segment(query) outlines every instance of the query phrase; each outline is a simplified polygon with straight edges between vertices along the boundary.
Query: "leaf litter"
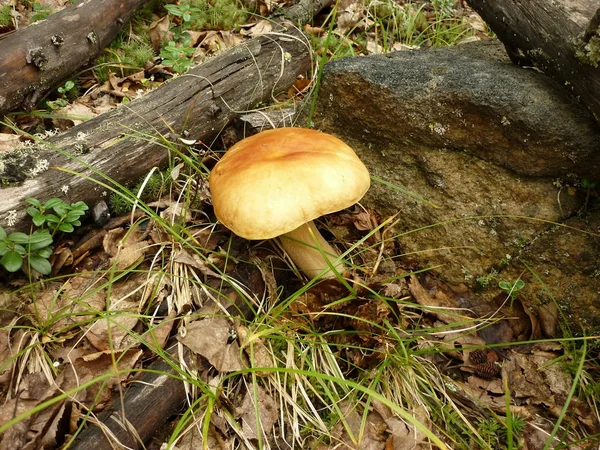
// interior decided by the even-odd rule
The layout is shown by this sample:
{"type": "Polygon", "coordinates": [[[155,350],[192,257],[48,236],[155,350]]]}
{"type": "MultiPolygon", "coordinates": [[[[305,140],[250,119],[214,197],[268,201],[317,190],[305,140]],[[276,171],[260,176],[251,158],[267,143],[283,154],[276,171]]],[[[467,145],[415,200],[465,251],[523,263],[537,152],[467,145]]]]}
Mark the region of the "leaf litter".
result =
{"type": "MultiPolygon", "coordinates": [[[[180,362],[217,391],[220,405],[209,418],[208,434],[193,425],[172,448],[233,448],[241,441],[251,448],[259,438],[276,449],[297,424],[284,420],[286,394],[271,389],[278,359],[253,327],[240,322],[239,316],[265,308],[264,295],[274,302],[280,280],[292,291],[299,281],[273,274],[275,264],[260,265],[260,272],[243,274],[251,251],[233,235],[227,252],[223,247],[231,237],[225,229],[197,232],[192,240],[201,248],[201,254],[174,246],[170,259],[172,274],[153,272],[152,260],[161,256],[159,248],[174,245],[157,224],[136,222],[145,216],[137,214],[135,225],[114,224],[91,232],[81,244],[67,243],[54,254],[54,275],[70,274],[64,281],[47,281],[35,294],[35,302],[9,306],[0,331],[0,426],[23,414],[0,438],[0,448],[56,448],[77,430],[89,414],[96,414],[119,402],[122,389],[134,379],[133,370],[148,363],[143,358],[172,345],[189,349],[192,354],[180,362]],[[224,375],[255,369],[256,380],[238,374],[242,382],[225,387],[220,384],[224,375]],[[60,400],[36,414],[26,413],[52,398],[60,400]],[[247,293],[255,303],[243,310],[240,292],[247,293]],[[227,260],[234,258],[239,280],[229,277],[235,272],[227,260]]],[[[524,448],[543,448],[566,403],[574,378],[558,361],[565,358],[564,346],[546,342],[515,346],[507,345],[522,340],[557,337],[557,312],[552,304],[530,310],[518,299],[510,305],[500,293],[497,304],[481,306],[476,299],[428,274],[401,276],[411,271],[396,262],[401,252],[392,239],[383,239],[385,222],[374,210],[353,210],[326,217],[326,226],[340,243],[360,242],[358,261],[366,270],[352,274],[357,295],[349,299],[347,287],[335,281],[317,284],[293,301],[283,318],[291,328],[318,330],[334,350],[346,377],[360,369],[368,371],[378,367],[398,344],[398,336],[410,338],[423,353],[422,358],[441,372],[445,395],[468,407],[464,414],[483,418],[491,412],[506,416],[506,395],[510,396],[511,412],[525,419],[524,448]],[[371,296],[374,291],[386,301],[371,296]]],[[[315,448],[407,449],[432,448],[423,433],[377,400],[366,402],[354,399],[336,405],[342,416],[330,426],[328,443],[319,442],[318,434],[309,444],[315,448]]],[[[105,83],[93,86],[86,95],[62,110],[73,118],[68,127],[107,110],[170,77],[169,69],[153,63],[145,70],[124,77],[112,72],[105,83]]],[[[365,4],[351,0],[340,2],[335,31],[316,25],[306,32],[323,39],[331,33],[341,38],[358,30],[367,31],[363,54],[382,52],[381,42],[369,31],[377,25],[365,4]]],[[[270,22],[259,18],[234,33],[222,30],[192,31],[196,62],[246,39],[270,32],[270,22]]],[[[567,433],[561,439],[576,439],[578,426],[592,434],[598,432],[598,415],[589,404],[575,398],[568,403],[567,433]]],[[[163,16],[150,25],[150,38],[157,53],[162,40],[169,39],[169,16],[163,16]]],[[[169,201],[161,207],[162,217],[170,221],[196,225],[197,217],[179,213],[179,205],[169,201]]],[[[433,417],[420,403],[403,406],[427,428],[433,428],[433,417]]],[[[28,130],[45,122],[36,117],[19,117],[21,127],[28,130]]],[[[289,98],[307,90],[311,80],[298,80],[289,98]]],[[[467,21],[482,34],[486,26],[471,12],[467,21]]],[[[264,16],[277,5],[272,2],[258,2],[264,16]]],[[[16,138],[2,133],[2,144],[12,146],[16,138]]],[[[271,252],[261,261],[275,261],[281,256],[271,252]]],[[[396,41],[391,48],[409,48],[396,41]]],[[[568,448],[585,448],[574,443],[568,448]]]]}

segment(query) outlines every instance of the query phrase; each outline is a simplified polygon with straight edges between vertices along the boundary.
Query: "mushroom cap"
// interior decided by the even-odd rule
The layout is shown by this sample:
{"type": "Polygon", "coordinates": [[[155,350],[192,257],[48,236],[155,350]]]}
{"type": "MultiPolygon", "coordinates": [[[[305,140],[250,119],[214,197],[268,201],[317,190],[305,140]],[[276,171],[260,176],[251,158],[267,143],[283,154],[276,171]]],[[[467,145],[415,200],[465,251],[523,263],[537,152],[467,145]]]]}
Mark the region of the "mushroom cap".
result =
{"type": "Polygon", "coordinates": [[[209,182],[215,213],[219,221],[239,236],[248,239],[269,239],[286,233],[322,215],[338,211],[348,207],[360,200],[370,186],[370,177],[367,169],[352,149],[338,138],[315,130],[299,128],[281,128],[261,132],[238,142],[227,151],[211,172],[209,182]]]}

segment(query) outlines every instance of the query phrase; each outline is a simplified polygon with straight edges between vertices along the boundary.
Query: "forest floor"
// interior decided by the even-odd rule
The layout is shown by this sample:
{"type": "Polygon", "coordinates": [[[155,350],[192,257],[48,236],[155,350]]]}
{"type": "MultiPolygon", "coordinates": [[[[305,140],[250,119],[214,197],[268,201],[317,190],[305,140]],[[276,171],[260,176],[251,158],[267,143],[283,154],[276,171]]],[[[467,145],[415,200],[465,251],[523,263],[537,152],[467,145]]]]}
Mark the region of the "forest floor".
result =
{"type": "MultiPolygon", "coordinates": [[[[0,449],[103,448],[313,449],[514,448],[594,448],[600,440],[598,343],[596,339],[576,337],[552,314],[536,317],[519,302],[518,283],[507,287],[496,303],[472,313],[476,303],[423,268],[406,267],[392,231],[394,219],[360,206],[323,217],[317,225],[342,253],[348,271],[331,280],[304,278],[275,241],[251,242],[237,237],[215,220],[206,176],[175,156],[168,167],[137,181],[107,200],[113,218],[98,229],[83,220],[83,206],[54,198],[50,203],[30,202],[32,220],[53,239],[37,241],[0,229],[0,255],[8,255],[7,244],[27,244],[37,258],[13,270],[16,259],[0,259],[4,284],[0,288],[0,449]],[[560,338],[516,340],[517,330],[560,328],[560,338]],[[489,344],[480,332],[498,337],[502,344],[489,344]]],[[[11,150],[17,143],[51,136],[136,99],[197,63],[210,64],[210,57],[257,35],[271,32],[271,19],[286,3],[257,0],[243,4],[230,0],[168,2],[150,1],[97,61],[58,88],[33,111],[11,113],[0,124],[0,152],[11,150]]],[[[477,15],[459,1],[437,0],[416,2],[343,0],[324,9],[305,29],[319,65],[333,58],[442,46],[489,38],[491,33],[477,15]]],[[[57,11],[69,2],[58,0],[34,2],[0,0],[0,37],[57,11]]],[[[316,92],[319,77],[300,77],[274,108],[300,104],[316,92]]],[[[231,139],[220,139],[209,145],[190,140],[192,156],[210,169],[231,139]]]]}

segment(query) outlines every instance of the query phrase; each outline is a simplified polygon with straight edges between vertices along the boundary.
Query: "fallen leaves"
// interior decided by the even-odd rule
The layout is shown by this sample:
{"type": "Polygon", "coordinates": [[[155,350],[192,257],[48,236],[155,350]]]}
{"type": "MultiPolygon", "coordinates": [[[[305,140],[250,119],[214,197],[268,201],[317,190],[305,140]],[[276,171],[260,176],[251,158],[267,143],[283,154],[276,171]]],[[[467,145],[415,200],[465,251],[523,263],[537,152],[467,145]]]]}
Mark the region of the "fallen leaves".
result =
{"type": "Polygon", "coordinates": [[[225,373],[242,370],[246,365],[242,358],[239,345],[237,341],[234,327],[227,319],[216,317],[193,321],[186,326],[179,329],[179,333],[177,339],[196,354],[205,358],[218,372],[225,373]]]}

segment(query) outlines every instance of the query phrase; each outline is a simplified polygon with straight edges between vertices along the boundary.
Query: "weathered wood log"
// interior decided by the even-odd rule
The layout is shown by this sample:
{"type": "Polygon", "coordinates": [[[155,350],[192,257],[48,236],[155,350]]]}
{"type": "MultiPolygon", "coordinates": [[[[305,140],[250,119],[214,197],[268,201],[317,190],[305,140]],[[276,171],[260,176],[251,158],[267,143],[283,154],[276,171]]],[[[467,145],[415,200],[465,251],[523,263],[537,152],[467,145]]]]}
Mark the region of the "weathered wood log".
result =
{"type": "Polygon", "coordinates": [[[56,86],[77,70],[91,61],[108,45],[138,9],[149,0],[106,0],[101,2],[89,0],[82,0],[39,22],[35,23],[9,35],[0,40],[0,116],[15,109],[31,110],[44,96],[49,90],[56,86]]]}
{"type": "Polygon", "coordinates": [[[159,140],[160,135],[176,140],[172,133],[208,142],[232,119],[240,112],[253,108],[257,103],[270,101],[277,93],[287,90],[299,75],[310,70],[310,49],[305,37],[297,29],[287,33],[278,32],[257,37],[208,60],[203,64],[163,85],[141,98],[75,127],[63,134],[49,139],[40,151],[22,149],[15,155],[0,155],[0,179],[10,181],[25,179],[0,189],[0,220],[5,220],[9,211],[16,211],[16,227],[25,225],[24,201],[28,196],[43,200],[54,196],[92,203],[102,198],[102,192],[106,190],[96,180],[112,185],[110,179],[123,184],[134,182],[154,167],[164,164],[169,159],[169,152],[159,140]],[[46,170],[31,178],[31,166],[46,170]],[[27,169],[22,166],[28,160],[27,169]]]}
{"type": "Polygon", "coordinates": [[[467,0],[469,5],[481,16],[504,44],[513,62],[523,65],[534,66],[546,74],[564,85],[586,105],[600,122],[600,37],[600,8],[597,0],[560,0],[556,1],[538,0],[523,1],[517,0],[467,0]]]}

